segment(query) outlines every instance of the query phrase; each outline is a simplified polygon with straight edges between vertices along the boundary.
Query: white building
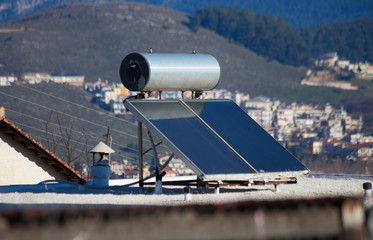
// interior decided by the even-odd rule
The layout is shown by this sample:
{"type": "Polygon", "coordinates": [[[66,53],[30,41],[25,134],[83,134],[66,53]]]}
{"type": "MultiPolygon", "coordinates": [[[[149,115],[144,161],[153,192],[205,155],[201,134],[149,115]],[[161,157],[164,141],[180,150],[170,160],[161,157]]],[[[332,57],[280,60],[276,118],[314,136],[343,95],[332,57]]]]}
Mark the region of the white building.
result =
{"type": "Polygon", "coordinates": [[[263,109],[271,109],[273,104],[271,100],[269,98],[263,97],[256,97],[252,99],[249,99],[251,100],[245,102],[245,106],[246,108],[263,109]]]}
{"type": "Polygon", "coordinates": [[[339,140],[341,140],[344,136],[343,132],[343,128],[340,122],[340,121],[332,125],[329,129],[329,136],[334,139],[339,140]]]}
{"type": "Polygon", "coordinates": [[[103,98],[103,102],[104,100],[105,104],[109,104],[111,100],[112,101],[117,101],[118,95],[115,94],[114,91],[110,90],[106,90],[108,91],[104,91],[102,92],[103,98]]]}
{"type": "Polygon", "coordinates": [[[256,122],[261,125],[262,123],[262,111],[264,110],[258,109],[249,109],[248,111],[248,115],[256,122]]]}
{"type": "Polygon", "coordinates": [[[277,132],[277,140],[280,141],[289,141],[291,137],[292,131],[292,129],[290,127],[286,126],[283,126],[279,127],[279,128],[277,132]]]}
{"type": "Polygon", "coordinates": [[[124,105],[123,102],[120,101],[120,102],[115,101],[111,100],[109,106],[110,104],[110,109],[113,113],[118,114],[120,114],[125,113],[125,109],[126,110],[124,105]]]}
{"type": "Polygon", "coordinates": [[[277,119],[277,125],[281,127],[284,126],[294,127],[295,114],[295,110],[293,109],[281,108],[283,109],[278,109],[276,113],[277,119]]]}
{"type": "Polygon", "coordinates": [[[0,75],[0,86],[10,86],[10,85],[15,83],[18,79],[14,74],[2,74],[4,75],[0,75]]]}
{"type": "Polygon", "coordinates": [[[250,95],[247,93],[242,93],[238,91],[236,91],[233,96],[233,101],[239,106],[241,106],[241,104],[245,104],[246,102],[250,100],[250,95]]]}
{"type": "Polygon", "coordinates": [[[57,83],[66,84],[83,87],[84,83],[84,76],[79,74],[52,74],[51,77],[51,81],[57,83]]]}
{"type": "Polygon", "coordinates": [[[309,129],[313,127],[314,125],[314,119],[312,118],[307,118],[299,117],[295,119],[295,126],[299,129],[309,129]]]}
{"type": "Polygon", "coordinates": [[[373,148],[369,147],[362,147],[364,148],[359,148],[357,152],[357,156],[363,158],[361,157],[365,157],[369,156],[369,157],[373,156],[373,148]]]}
{"type": "Polygon", "coordinates": [[[330,67],[334,66],[336,62],[337,62],[339,58],[337,52],[332,52],[330,53],[324,54],[318,57],[319,58],[315,61],[315,65],[318,66],[330,67]]]}
{"type": "Polygon", "coordinates": [[[26,83],[31,84],[37,84],[43,82],[50,82],[52,79],[51,75],[48,73],[24,73],[21,77],[26,83]]]}
{"type": "Polygon", "coordinates": [[[354,144],[358,144],[362,142],[363,136],[362,134],[358,133],[356,134],[351,134],[350,137],[350,143],[354,144]]]}
{"type": "Polygon", "coordinates": [[[352,70],[353,69],[349,69],[350,65],[350,61],[348,60],[338,60],[336,63],[338,67],[343,69],[348,68],[348,70],[352,70]]]}
{"type": "Polygon", "coordinates": [[[125,171],[124,170],[124,164],[119,163],[121,162],[116,161],[112,161],[111,160],[110,165],[111,172],[115,174],[121,176],[119,175],[124,175],[125,171]]]}
{"type": "Polygon", "coordinates": [[[323,141],[313,141],[312,144],[312,153],[315,154],[320,154],[322,152],[323,148],[323,141]]]}

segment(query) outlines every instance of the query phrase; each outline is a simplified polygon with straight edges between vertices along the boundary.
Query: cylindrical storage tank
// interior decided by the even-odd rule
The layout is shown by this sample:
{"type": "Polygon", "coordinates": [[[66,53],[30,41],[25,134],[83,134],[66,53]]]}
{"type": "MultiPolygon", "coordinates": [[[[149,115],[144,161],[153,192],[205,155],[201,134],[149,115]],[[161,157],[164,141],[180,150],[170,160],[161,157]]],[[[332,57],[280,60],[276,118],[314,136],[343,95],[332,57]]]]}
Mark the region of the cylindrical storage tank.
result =
{"type": "Polygon", "coordinates": [[[210,90],[216,87],[219,81],[220,75],[220,67],[218,62],[211,54],[187,54],[165,53],[131,53],[124,58],[120,67],[120,77],[123,84],[126,88],[132,91],[185,91],[210,90]]]}

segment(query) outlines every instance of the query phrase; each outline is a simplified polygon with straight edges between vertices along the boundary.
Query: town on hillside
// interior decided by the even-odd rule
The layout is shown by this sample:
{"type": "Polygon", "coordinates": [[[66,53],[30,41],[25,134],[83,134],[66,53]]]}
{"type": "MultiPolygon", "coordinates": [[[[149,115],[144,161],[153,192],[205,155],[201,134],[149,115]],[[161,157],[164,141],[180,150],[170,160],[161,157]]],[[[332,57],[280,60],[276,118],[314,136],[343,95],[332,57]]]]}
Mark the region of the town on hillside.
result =
{"type": "MultiPolygon", "coordinates": [[[[358,162],[367,164],[373,160],[373,136],[367,136],[362,132],[363,126],[363,116],[354,117],[343,108],[334,108],[329,103],[324,106],[300,103],[287,103],[262,96],[251,98],[249,93],[237,91],[233,92],[223,89],[216,89],[211,91],[205,92],[199,97],[203,99],[231,99],[273,137],[301,160],[308,159],[314,160],[319,158],[324,160],[333,159],[340,159],[345,162],[358,162]]],[[[123,102],[126,98],[138,94],[128,90],[120,83],[112,83],[100,80],[90,83],[84,82],[84,76],[80,74],[72,74],[26,73],[19,77],[12,74],[5,74],[0,76],[0,86],[7,86],[21,84],[56,83],[73,85],[81,88],[93,95],[93,101],[103,109],[118,115],[132,114],[125,109],[123,102]]],[[[302,84],[311,85],[319,85],[354,90],[355,86],[351,85],[348,81],[343,81],[334,77],[337,76],[346,76],[352,72],[362,79],[373,79],[373,67],[368,63],[351,64],[346,60],[340,60],[335,52],[321,56],[315,62],[315,69],[307,71],[307,77],[302,80],[302,84]],[[327,76],[332,69],[335,74],[331,81],[327,76]]],[[[137,166],[133,166],[133,162],[123,159],[112,159],[111,166],[115,175],[123,177],[137,177],[137,166]]],[[[167,168],[168,175],[188,175],[192,173],[180,159],[174,158],[167,168]]],[[[160,97],[158,92],[151,92],[148,97],[152,99],[170,99],[181,98],[181,92],[162,92],[160,97]]],[[[158,155],[161,162],[165,162],[169,156],[168,151],[158,155]]],[[[144,168],[144,176],[149,175],[152,169],[149,162],[144,168]]],[[[186,92],[183,97],[190,98],[186,92]]],[[[370,170],[364,170],[364,173],[370,173],[370,170]]]]}
{"type": "Polygon", "coordinates": [[[309,69],[306,73],[306,75],[301,81],[301,85],[316,86],[331,87],[346,90],[356,90],[359,88],[348,81],[355,77],[365,80],[373,80],[373,65],[367,62],[352,63],[346,59],[340,59],[337,52],[332,52],[330,53],[324,54],[318,57],[314,62],[313,68],[309,69]]]}
{"type": "MultiPolygon", "coordinates": [[[[343,108],[333,108],[329,103],[324,106],[292,102],[294,103],[286,103],[263,96],[251,98],[249,93],[237,91],[233,92],[223,89],[213,89],[215,90],[205,92],[201,95],[200,99],[231,99],[272,136],[296,155],[296,157],[307,156],[327,155],[330,157],[343,159],[347,161],[358,162],[368,162],[373,160],[373,136],[367,136],[362,133],[363,121],[362,116],[354,117],[343,108]]],[[[138,92],[131,92],[120,84],[114,83],[110,84],[106,81],[100,80],[94,83],[85,83],[85,90],[94,95],[95,102],[103,108],[118,115],[123,114],[130,114],[124,107],[123,102],[127,97],[136,95],[138,92]]],[[[117,175],[132,176],[136,177],[137,171],[136,166],[129,166],[125,164],[124,170],[118,163],[115,171],[117,175]]],[[[172,175],[186,174],[190,173],[180,159],[173,161],[177,167],[171,167],[168,172],[172,175]]],[[[170,99],[181,98],[181,92],[162,92],[161,99],[170,99]]],[[[151,92],[148,99],[159,99],[160,97],[158,92],[151,92]]],[[[169,156],[167,152],[158,154],[159,159],[167,159],[169,156]]],[[[147,171],[151,168],[149,164],[145,170],[145,174],[151,174],[147,171]]],[[[185,98],[191,97],[184,93],[185,98]]]]}

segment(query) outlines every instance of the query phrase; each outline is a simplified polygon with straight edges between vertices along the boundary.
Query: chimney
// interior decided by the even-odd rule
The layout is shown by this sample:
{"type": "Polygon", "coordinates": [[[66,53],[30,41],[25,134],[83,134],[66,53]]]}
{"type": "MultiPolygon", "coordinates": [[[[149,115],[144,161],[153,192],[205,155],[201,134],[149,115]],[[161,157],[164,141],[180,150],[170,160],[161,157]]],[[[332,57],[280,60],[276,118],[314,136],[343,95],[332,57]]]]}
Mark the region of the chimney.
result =
{"type": "Polygon", "coordinates": [[[93,165],[91,169],[92,184],[93,186],[102,187],[108,187],[109,185],[110,174],[111,172],[109,162],[109,155],[110,153],[114,153],[115,151],[108,146],[102,142],[100,142],[88,152],[93,154],[93,165]],[[100,159],[97,161],[95,161],[95,155],[97,152],[100,156],[100,159]]]}

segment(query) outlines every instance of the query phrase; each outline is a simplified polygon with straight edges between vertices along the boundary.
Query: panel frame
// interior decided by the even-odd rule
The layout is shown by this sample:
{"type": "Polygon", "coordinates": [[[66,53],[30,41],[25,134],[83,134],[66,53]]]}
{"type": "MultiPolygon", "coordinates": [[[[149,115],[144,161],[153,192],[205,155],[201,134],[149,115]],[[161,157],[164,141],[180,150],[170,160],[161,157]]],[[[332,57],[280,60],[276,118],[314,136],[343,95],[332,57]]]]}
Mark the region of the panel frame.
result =
{"type": "MultiPolygon", "coordinates": [[[[188,167],[195,172],[198,178],[203,179],[204,179],[205,175],[205,173],[194,164],[185,154],[166,137],[162,132],[158,130],[158,128],[154,126],[154,124],[149,121],[142,113],[138,111],[130,101],[131,100],[128,100],[124,102],[125,107],[135,115],[138,119],[141,122],[154,134],[162,140],[172,152],[180,158],[187,166],[188,167]]],[[[142,100],[138,100],[136,101],[140,101],[142,100]]]]}
{"type": "Polygon", "coordinates": [[[229,146],[234,149],[241,158],[246,160],[254,168],[261,173],[301,171],[308,170],[298,159],[275,139],[270,135],[231,99],[188,99],[186,100],[179,100],[189,106],[192,112],[196,111],[194,114],[199,116],[205,124],[215,131],[217,136],[226,141],[229,146]],[[281,168],[273,169],[263,168],[263,163],[269,163],[267,159],[271,159],[269,165],[273,165],[275,159],[274,156],[268,156],[269,152],[275,152],[285,160],[281,168]],[[224,129],[229,129],[234,130],[230,126],[234,126],[235,122],[240,119],[242,124],[239,126],[247,126],[239,132],[233,131],[236,134],[227,134],[219,128],[219,124],[215,124],[216,120],[221,118],[224,120],[219,122],[224,124],[224,129]],[[208,115],[204,115],[205,107],[211,111],[211,107],[215,107],[214,116],[212,118],[208,115]],[[262,154],[257,154],[259,147],[263,147],[265,146],[269,149],[262,157],[262,154]],[[229,119],[226,119],[227,114],[223,114],[220,112],[221,116],[215,114],[215,111],[221,111],[220,109],[225,109],[224,113],[231,113],[229,119]],[[257,144],[258,138],[262,144],[256,145],[257,149],[251,146],[246,144],[257,144]],[[192,105],[202,103],[203,107],[201,110],[192,105]],[[243,150],[242,146],[237,145],[237,139],[241,139],[238,143],[246,143],[243,150]],[[234,118],[234,122],[229,122],[234,118]],[[228,112],[233,109],[235,111],[228,112]],[[246,136],[246,138],[242,138],[242,136],[246,136]],[[252,141],[255,137],[256,141],[252,141]],[[296,162],[292,163],[293,159],[296,162]],[[229,108],[227,110],[227,103],[229,108]],[[294,163],[293,167],[290,166],[294,163]],[[248,132],[247,129],[251,129],[248,132]]]}
{"type": "MultiPolygon", "coordinates": [[[[139,111],[136,108],[130,101],[143,101],[138,99],[129,99],[124,101],[125,107],[142,123],[154,134],[162,140],[172,152],[180,158],[191,170],[195,172],[198,178],[204,181],[246,181],[252,179],[256,179],[260,178],[262,179],[278,177],[297,177],[309,174],[309,170],[288,171],[284,172],[267,172],[263,173],[259,172],[253,173],[248,173],[216,174],[206,174],[176,146],[145,116],[139,111]]],[[[185,107],[195,116],[200,120],[202,124],[209,128],[211,132],[211,127],[205,122],[201,120],[200,116],[196,113],[181,99],[174,99],[171,101],[178,101],[185,107]]],[[[223,138],[213,130],[212,132],[221,139],[223,138]]],[[[153,100],[156,101],[168,101],[166,100],[153,100]]],[[[229,143],[227,147],[230,147],[229,143]]],[[[251,164],[247,164],[251,167],[251,164]]]]}

